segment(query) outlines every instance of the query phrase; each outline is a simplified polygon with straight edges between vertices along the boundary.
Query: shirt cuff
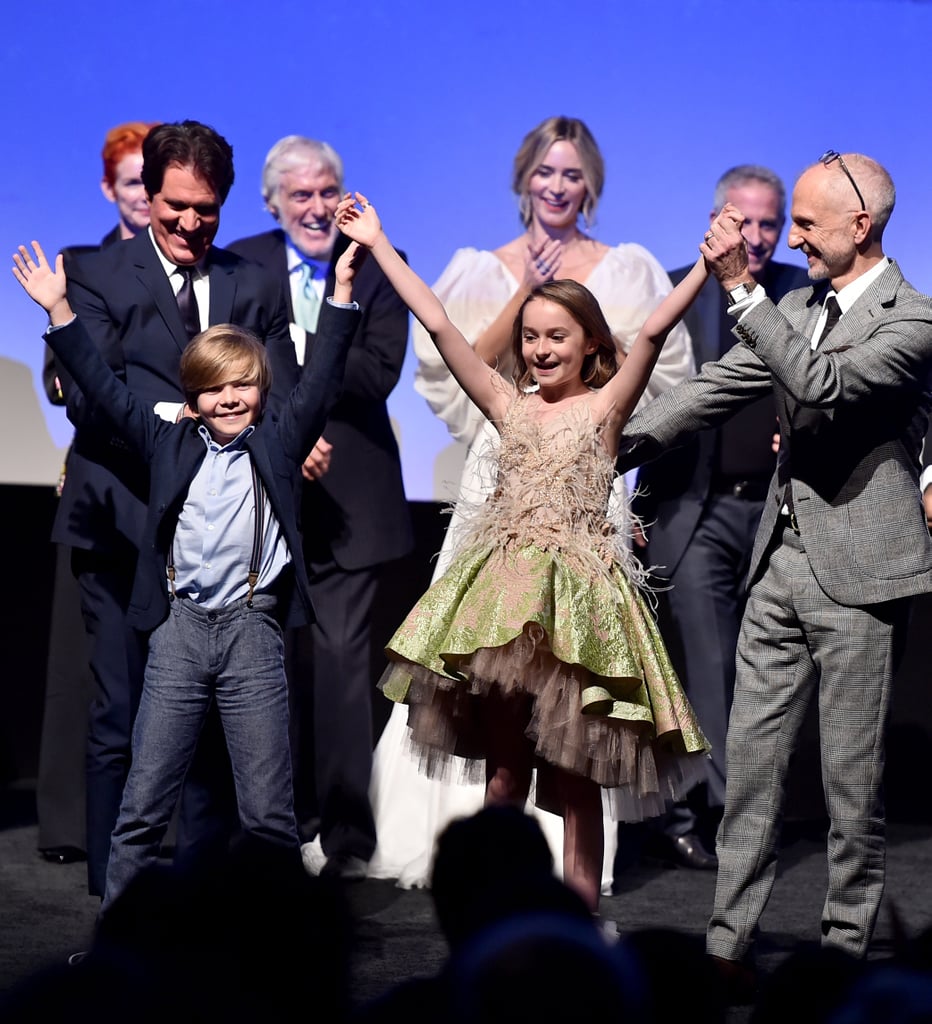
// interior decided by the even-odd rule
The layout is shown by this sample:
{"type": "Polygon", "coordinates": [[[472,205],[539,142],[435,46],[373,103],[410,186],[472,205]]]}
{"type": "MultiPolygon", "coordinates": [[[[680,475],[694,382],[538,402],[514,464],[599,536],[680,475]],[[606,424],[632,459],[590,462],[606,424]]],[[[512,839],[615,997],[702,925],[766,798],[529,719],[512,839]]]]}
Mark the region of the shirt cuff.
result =
{"type": "Polygon", "coordinates": [[[357,310],[360,308],[358,303],[354,301],[347,303],[336,302],[332,296],[328,296],[327,299],[328,304],[336,308],[350,310],[357,310]]]}
{"type": "Polygon", "coordinates": [[[920,478],[920,493],[924,492],[926,488],[932,485],[932,464],[923,469],[920,478]]]}
{"type": "Polygon", "coordinates": [[[184,403],[170,402],[157,402],[154,406],[154,414],[163,420],[172,423],[177,422],[180,414],[184,407],[184,403]]]}
{"type": "Polygon", "coordinates": [[[726,312],[740,321],[744,314],[758,305],[766,298],[766,291],[760,284],[756,284],[754,288],[747,297],[732,305],[726,307],[726,312]]]}
{"type": "Polygon", "coordinates": [[[50,323],[45,333],[50,334],[70,325],[77,319],[76,314],[74,314],[66,323],[54,325],[50,323]]]}

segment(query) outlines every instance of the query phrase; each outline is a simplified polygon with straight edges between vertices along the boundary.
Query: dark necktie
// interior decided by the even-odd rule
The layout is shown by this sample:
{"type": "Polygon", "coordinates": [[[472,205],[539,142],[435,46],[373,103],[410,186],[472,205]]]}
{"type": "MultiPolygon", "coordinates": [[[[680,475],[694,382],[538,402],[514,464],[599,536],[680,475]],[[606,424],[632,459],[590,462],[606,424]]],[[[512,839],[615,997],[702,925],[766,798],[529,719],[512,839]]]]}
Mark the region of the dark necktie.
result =
{"type": "Polygon", "coordinates": [[[198,307],[193,285],[193,270],[189,267],[178,267],[177,271],[182,277],[182,285],[176,297],[177,302],[183,325],[189,339],[193,337],[200,332],[200,320],[198,307]]]}
{"type": "Polygon", "coordinates": [[[828,295],[825,300],[824,305],[827,312],[827,316],[819,339],[819,343],[823,342],[837,324],[841,316],[841,312],[839,304],[835,295],[828,295]]]}
{"type": "MultiPolygon", "coordinates": [[[[824,304],[827,314],[819,340],[819,344],[823,343],[839,321],[841,314],[840,306],[835,295],[828,295],[825,299],[824,304]]],[[[784,501],[796,530],[792,486],[792,480],[788,479],[785,486],[784,495],[784,501]]]]}

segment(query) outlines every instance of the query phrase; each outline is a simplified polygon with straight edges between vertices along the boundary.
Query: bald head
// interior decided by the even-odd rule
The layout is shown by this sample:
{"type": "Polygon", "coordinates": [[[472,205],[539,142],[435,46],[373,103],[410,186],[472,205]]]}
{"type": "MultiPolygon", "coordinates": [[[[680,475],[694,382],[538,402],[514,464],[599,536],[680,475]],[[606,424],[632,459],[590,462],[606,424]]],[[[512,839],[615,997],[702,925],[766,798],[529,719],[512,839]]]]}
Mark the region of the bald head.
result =
{"type": "Polygon", "coordinates": [[[837,291],[883,260],[882,235],[895,201],[895,191],[889,175],[876,161],[858,154],[844,154],[838,157],[811,165],[799,177],[794,187],[791,212],[792,225],[788,237],[789,247],[802,250],[807,259],[810,279],[829,280],[837,291]]]}
{"type": "Polygon", "coordinates": [[[798,180],[797,184],[807,176],[822,188],[826,197],[837,210],[855,212],[861,209],[860,193],[871,220],[872,240],[878,243],[882,240],[883,233],[895,205],[895,188],[889,173],[876,161],[862,154],[846,153],[827,162],[819,161],[805,170],[798,180]]]}

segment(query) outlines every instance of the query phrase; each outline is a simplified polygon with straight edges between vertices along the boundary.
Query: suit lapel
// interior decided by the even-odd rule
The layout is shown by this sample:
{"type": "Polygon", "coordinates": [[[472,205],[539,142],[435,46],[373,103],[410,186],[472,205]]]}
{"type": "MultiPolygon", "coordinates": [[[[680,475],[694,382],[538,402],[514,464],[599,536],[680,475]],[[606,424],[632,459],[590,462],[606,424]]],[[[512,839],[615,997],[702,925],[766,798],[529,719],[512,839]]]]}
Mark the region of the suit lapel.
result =
{"type": "Polygon", "coordinates": [[[831,341],[827,342],[828,348],[838,348],[858,343],[870,333],[871,325],[879,323],[886,319],[887,315],[885,308],[895,302],[896,293],[902,280],[902,275],[895,263],[891,260],[889,265],[873,284],[869,286],[866,290],[842,316],[831,335],[831,341]]]}
{"type": "Polygon", "coordinates": [[[211,260],[208,251],[208,271],[210,292],[208,324],[232,323],[234,319],[233,313],[236,290],[236,279],[231,267],[219,264],[211,260]]]}
{"type": "MultiPolygon", "coordinates": [[[[817,321],[820,315],[826,288],[818,289],[806,298],[800,297],[803,307],[795,327],[798,332],[811,339],[817,321]]],[[[788,392],[783,392],[784,400],[790,422],[796,427],[801,426],[799,416],[803,414],[806,410],[800,410],[795,400],[788,392]]]]}
{"type": "Polygon", "coordinates": [[[269,484],[275,480],[276,474],[271,460],[269,450],[262,432],[265,429],[271,429],[270,425],[264,426],[260,424],[254,432],[246,439],[245,444],[267,495],[274,515],[283,526],[288,522],[293,513],[289,513],[282,505],[281,497],[277,488],[269,484]]]}
{"type": "Polygon", "coordinates": [[[134,270],[141,286],[148,292],[168,331],[180,350],[186,347],[188,340],[171,284],[148,233],[142,232],[127,244],[132,247],[134,270]]]}
{"type": "Polygon", "coordinates": [[[279,229],[268,234],[269,242],[266,252],[259,257],[259,261],[278,277],[283,286],[286,300],[289,323],[295,323],[290,276],[288,265],[288,254],[285,232],[279,229]]]}

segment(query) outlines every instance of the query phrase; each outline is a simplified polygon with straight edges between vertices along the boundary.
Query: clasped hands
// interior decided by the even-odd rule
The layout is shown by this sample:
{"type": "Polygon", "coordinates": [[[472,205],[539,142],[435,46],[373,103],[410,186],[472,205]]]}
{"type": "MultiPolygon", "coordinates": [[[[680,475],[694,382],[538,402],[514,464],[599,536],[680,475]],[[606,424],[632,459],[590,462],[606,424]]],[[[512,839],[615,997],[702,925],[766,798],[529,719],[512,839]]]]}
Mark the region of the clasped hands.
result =
{"type": "Polygon", "coordinates": [[[710,270],[726,290],[742,282],[749,281],[751,277],[748,267],[747,247],[742,232],[744,217],[732,203],[726,203],[712,222],[699,248],[710,270]]]}

